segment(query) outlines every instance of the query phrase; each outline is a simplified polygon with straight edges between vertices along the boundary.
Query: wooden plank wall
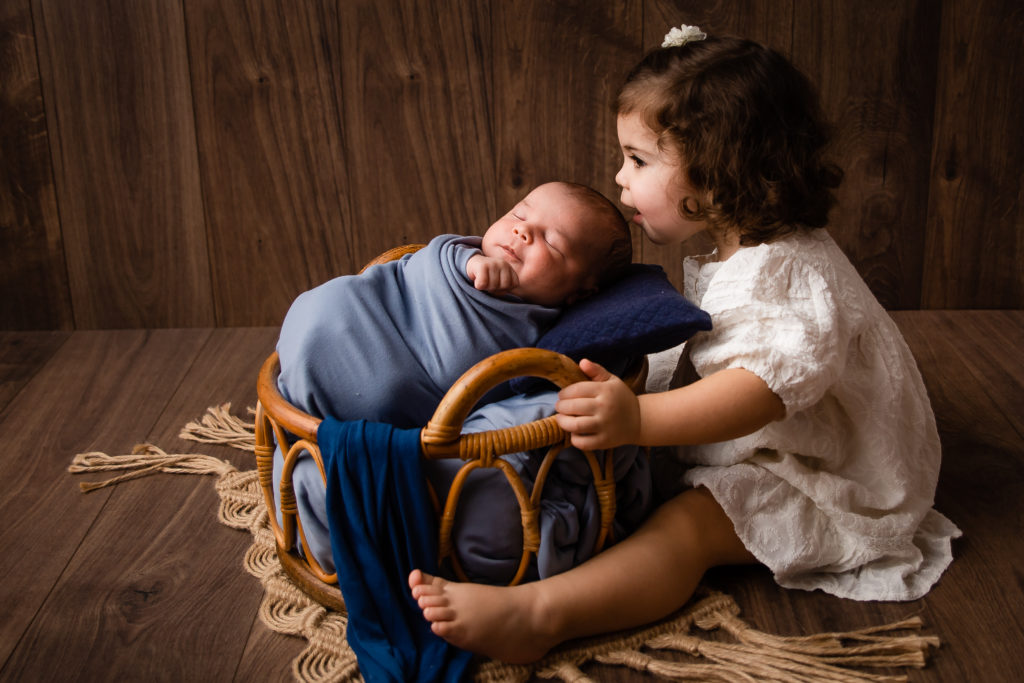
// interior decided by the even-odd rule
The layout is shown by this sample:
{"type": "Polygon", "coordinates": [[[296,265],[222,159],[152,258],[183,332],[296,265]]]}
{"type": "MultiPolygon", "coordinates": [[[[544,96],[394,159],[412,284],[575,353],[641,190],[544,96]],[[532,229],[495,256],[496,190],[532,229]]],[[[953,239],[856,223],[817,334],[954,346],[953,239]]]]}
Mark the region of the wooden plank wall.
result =
{"type": "MultiPolygon", "coordinates": [[[[335,275],[351,272],[382,249],[446,232],[479,233],[536,182],[559,178],[585,182],[617,198],[613,177],[619,161],[609,101],[625,71],[674,24],[695,22],[711,32],[744,34],[780,49],[819,84],[827,112],[839,127],[834,156],[848,172],[832,230],[887,308],[1021,308],[1024,303],[1021,170],[1024,165],[1024,11],[1017,0],[553,0],[418,2],[403,0],[200,0],[73,2],[62,0],[3,0],[0,11],[0,330],[277,325],[295,294],[335,275]]],[[[678,257],[703,245],[659,249],[637,241],[639,258],[664,265],[678,283],[678,257]]]]}

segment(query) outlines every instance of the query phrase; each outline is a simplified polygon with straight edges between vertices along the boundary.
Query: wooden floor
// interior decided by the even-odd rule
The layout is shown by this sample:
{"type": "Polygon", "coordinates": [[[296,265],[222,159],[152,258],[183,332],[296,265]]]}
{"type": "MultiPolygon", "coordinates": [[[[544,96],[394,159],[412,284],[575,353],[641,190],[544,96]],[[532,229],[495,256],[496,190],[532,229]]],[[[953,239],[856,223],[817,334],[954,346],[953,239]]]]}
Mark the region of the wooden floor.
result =
{"type": "MultiPolygon", "coordinates": [[[[256,369],[275,344],[276,328],[0,333],[0,681],[282,681],[290,679],[290,661],[303,647],[299,640],[269,632],[256,615],[262,591],[240,565],[249,535],[218,524],[212,477],[160,475],[83,495],[66,468],[74,454],[92,450],[125,454],[137,442],[148,441],[174,452],[210,452],[251,470],[252,456],[232,449],[204,447],[177,439],[178,430],[210,405],[230,401],[238,412],[255,403],[256,369]]],[[[926,670],[910,672],[911,681],[1024,681],[1024,494],[1024,312],[894,312],[917,358],[933,402],[946,452],[936,506],[964,529],[951,567],[928,597],[913,603],[862,603],[778,588],[762,568],[715,571],[706,582],[735,596],[746,619],[765,631],[790,634],[852,629],[920,614],[927,631],[943,640],[926,670]]],[[[651,680],[639,674],[605,667],[590,670],[598,680],[651,680]]]]}

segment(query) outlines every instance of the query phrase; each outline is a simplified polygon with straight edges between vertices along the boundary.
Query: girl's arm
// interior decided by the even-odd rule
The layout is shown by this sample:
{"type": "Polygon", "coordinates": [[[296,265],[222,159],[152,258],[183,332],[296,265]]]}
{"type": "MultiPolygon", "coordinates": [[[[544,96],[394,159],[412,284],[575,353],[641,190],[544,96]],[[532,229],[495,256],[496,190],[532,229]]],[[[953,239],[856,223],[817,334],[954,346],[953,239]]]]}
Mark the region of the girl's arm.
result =
{"type": "Polygon", "coordinates": [[[753,432],[771,422],[785,417],[784,404],[760,377],[742,368],[722,370],[681,388],[637,397],[622,381],[597,364],[584,360],[579,365],[592,381],[574,384],[560,391],[556,419],[560,427],[571,434],[572,444],[578,448],[594,450],[629,444],[652,446],[706,443],[730,440],[753,432]]]}

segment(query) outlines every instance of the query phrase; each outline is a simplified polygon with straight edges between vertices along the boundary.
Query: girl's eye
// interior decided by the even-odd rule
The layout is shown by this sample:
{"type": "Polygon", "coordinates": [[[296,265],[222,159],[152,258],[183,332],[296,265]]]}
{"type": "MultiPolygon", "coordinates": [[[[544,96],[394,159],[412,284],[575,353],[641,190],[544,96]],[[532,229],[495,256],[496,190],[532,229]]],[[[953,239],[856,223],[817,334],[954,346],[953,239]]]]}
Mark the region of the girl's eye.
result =
{"type": "Polygon", "coordinates": [[[635,168],[640,168],[645,167],[646,163],[636,155],[631,155],[629,157],[632,161],[635,168]]]}

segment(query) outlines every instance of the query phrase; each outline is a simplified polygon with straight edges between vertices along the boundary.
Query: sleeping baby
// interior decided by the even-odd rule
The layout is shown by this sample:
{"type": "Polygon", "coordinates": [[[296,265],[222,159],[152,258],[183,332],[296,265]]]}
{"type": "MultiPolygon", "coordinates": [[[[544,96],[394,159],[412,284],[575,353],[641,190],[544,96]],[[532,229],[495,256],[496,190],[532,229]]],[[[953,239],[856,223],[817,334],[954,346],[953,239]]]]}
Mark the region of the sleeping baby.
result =
{"type": "Polygon", "coordinates": [[[450,386],[473,364],[504,349],[532,346],[560,313],[560,307],[585,297],[616,277],[632,260],[629,229],[619,210],[601,194],[585,186],[562,182],[539,185],[480,237],[448,235],[437,237],[421,250],[395,261],[370,267],[363,274],[338,277],[297,297],[285,318],[277,347],[281,365],[279,390],[290,403],[315,416],[378,421],[401,427],[423,427],[450,386]]]}
{"type": "MultiPolygon", "coordinates": [[[[281,368],[278,386],[284,398],[304,412],[320,417],[381,422],[405,429],[425,426],[448,389],[471,365],[504,349],[533,346],[568,304],[576,303],[609,284],[628,268],[632,257],[629,229],[618,209],[600,193],[581,185],[555,181],[538,186],[479,237],[442,235],[412,255],[367,268],[362,274],[337,278],[298,296],[284,320],[278,344],[281,368]]],[[[520,509],[500,470],[476,470],[460,501],[460,510],[487,509],[484,515],[459,515],[454,533],[464,571],[476,580],[499,582],[510,579],[522,553],[520,509]]],[[[561,457],[547,480],[540,518],[541,548],[527,578],[557,574],[592,554],[600,522],[590,470],[578,452],[574,457],[561,457]]],[[[328,573],[334,569],[321,473],[309,456],[299,458],[292,476],[307,551],[328,573]]],[[[556,391],[507,396],[507,386],[492,390],[463,424],[463,432],[499,429],[552,415],[556,391]]],[[[647,511],[649,473],[636,448],[624,449],[615,466],[621,500],[618,519],[629,526],[647,511]]],[[[424,472],[439,493],[446,492],[462,461],[442,460],[423,462],[424,472]]],[[[541,458],[523,452],[505,457],[530,486],[541,458]]],[[[284,461],[279,450],[275,455],[274,485],[277,490],[284,461]]]]}

